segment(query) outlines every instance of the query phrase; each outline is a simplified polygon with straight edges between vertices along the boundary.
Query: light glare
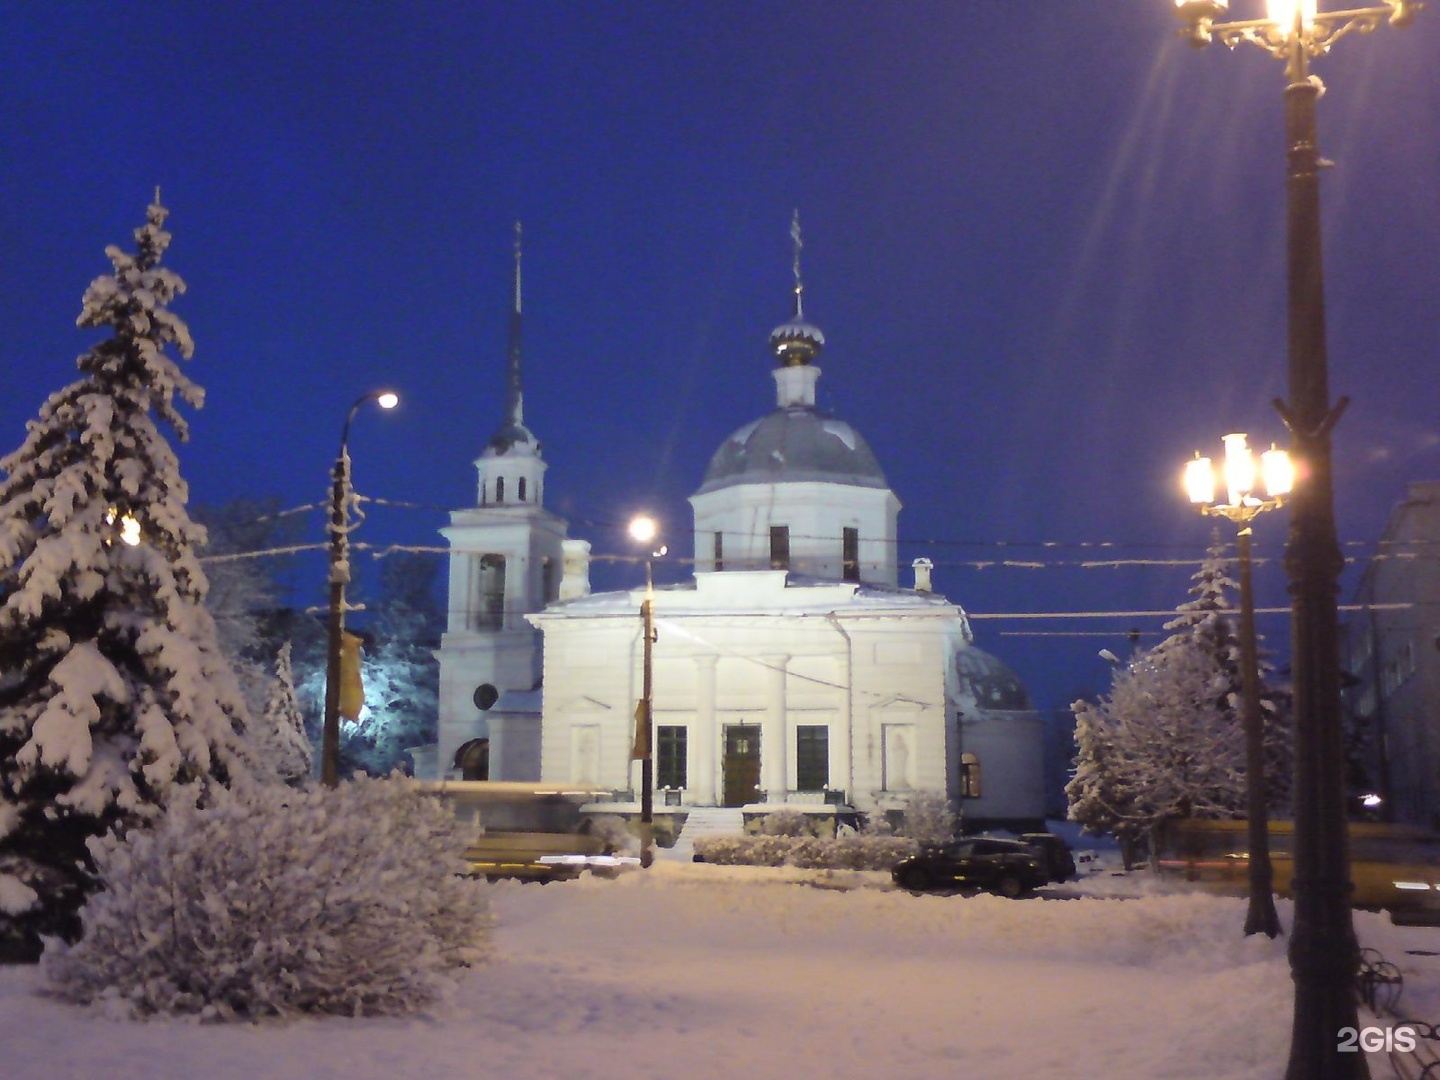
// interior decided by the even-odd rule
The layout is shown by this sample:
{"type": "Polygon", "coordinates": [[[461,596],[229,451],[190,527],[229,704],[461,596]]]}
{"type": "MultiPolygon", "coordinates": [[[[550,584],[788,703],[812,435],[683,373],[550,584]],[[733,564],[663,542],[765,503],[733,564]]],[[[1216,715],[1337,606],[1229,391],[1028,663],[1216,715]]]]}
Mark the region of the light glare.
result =
{"type": "Polygon", "coordinates": [[[1255,463],[1246,441],[1246,435],[1241,432],[1224,436],[1223,440],[1225,447],[1224,476],[1230,505],[1239,507],[1255,487],[1255,463]]]}
{"type": "Polygon", "coordinates": [[[632,539],[641,544],[647,544],[653,541],[658,533],[658,525],[654,519],[644,515],[640,515],[632,519],[629,525],[629,534],[632,539]]]}
{"type": "Polygon", "coordinates": [[[1207,504],[1213,501],[1215,494],[1215,475],[1211,460],[1207,457],[1202,457],[1197,454],[1196,458],[1186,464],[1184,476],[1184,485],[1190,502],[1197,504],[1207,504]]]}
{"type": "Polygon", "coordinates": [[[1288,35],[1294,30],[1297,13],[1303,30],[1308,31],[1313,28],[1317,13],[1318,0],[1267,0],[1267,10],[1268,16],[1284,34],[1288,35]]]}
{"type": "Polygon", "coordinates": [[[399,402],[398,394],[390,391],[386,391],[378,394],[376,398],[377,404],[383,409],[389,410],[395,408],[399,402]]]}
{"type": "Polygon", "coordinates": [[[1286,495],[1293,490],[1295,474],[1294,467],[1287,452],[1276,448],[1272,445],[1271,449],[1262,454],[1261,459],[1262,476],[1267,494],[1272,498],[1286,495]]]}

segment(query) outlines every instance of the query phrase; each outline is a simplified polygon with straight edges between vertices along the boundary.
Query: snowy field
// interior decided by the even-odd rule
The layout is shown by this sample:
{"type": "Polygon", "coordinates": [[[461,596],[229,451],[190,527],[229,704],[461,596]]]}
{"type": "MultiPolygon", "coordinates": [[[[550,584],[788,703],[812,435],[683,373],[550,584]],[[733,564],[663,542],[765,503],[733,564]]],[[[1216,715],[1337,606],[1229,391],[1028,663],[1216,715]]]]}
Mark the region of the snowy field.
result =
{"type": "MultiPolygon", "coordinates": [[[[885,887],[885,876],[719,867],[660,860],[651,871],[542,886],[503,882],[492,889],[497,921],[494,961],[465,974],[449,1001],[423,1016],[401,1020],[308,1020],[260,1025],[204,1025],[188,1021],[119,1022],[43,996],[32,968],[0,968],[0,1075],[9,1080],[419,1080],[423,1078],[726,1080],[1055,1077],[1070,1080],[1270,1080],[1284,1074],[1292,998],[1284,942],[1242,937],[1243,900],[1145,890],[1144,877],[1095,875],[1050,897],[1010,901],[986,895],[915,896],[885,887]]],[[[1440,1019],[1440,955],[1440,928],[1395,928],[1382,916],[1356,913],[1361,941],[1403,967],[1410,1013],[1440,1019]]]]}

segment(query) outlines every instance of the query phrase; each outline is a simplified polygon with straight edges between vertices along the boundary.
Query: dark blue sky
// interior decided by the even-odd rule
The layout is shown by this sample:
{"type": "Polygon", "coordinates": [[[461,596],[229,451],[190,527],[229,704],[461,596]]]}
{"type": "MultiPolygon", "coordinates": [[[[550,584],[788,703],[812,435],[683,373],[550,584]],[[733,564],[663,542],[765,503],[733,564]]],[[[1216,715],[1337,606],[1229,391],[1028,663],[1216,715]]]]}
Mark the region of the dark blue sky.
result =
{"type": "MultiPolygon", "coordinates": [[[[902,501],[900,561],[932,556],[937,587],[975,614],[1171,608],[1184,597],[1187,569],[1084,569],[1079,560],[1198,558],[1211,528],[1182,501],[1175,477],[1195,448],[1218,452],[1225,431],[1284,441],[1269,401],[1284,394],[1284,212],[1281,65],[1254,48],[1192,50],[1176,36],[1171,0],[663,3],[17,3],[0,33],[0,225],[7,243],[0,448],[14,448],[45,395],[74,378],[73,359],[92,339],[73,326],[85,284],[108,268],[103,246],[128,243],[159,183],[175,238],[168,261],[191,287],[176,307],[198,341],[190,373],[209,393],[180,459],[195,503],[274,495],[287,507],[322,499],[346,409],[359,393],[392,383],[405,397],[399,413],[361,415],[350,440],[361,492],[430,508],[375,507],[357,540],[434,544],[446,509],[474,503],[473,461],[501,417],[512,221],[525,221],[526,421],[547,445],[549,503],[603,554],[622,550],[605,524],[653,507],[681,533],[708,457],[728,433],[774,405],[766,335],[790,313],[790,211],[802,211],[807,314],[827,333],[820,401],[866,434],[902,501]],[[1002,558],[1046,563],[1039,569],[974,568],[1002,558]]],[[[1320,106],[1326,248],[1332,388],[1355,399],[1337,434],[1337,511],[1342,541],[1373,541],[1408,480],[1440,476],[1440,9],[1407,28],[1348,38],[1314,67],[1330,87],[1320,106]]],[[[1107,680],[1097,649],[1123,650],[1128,618],[1062,623],[976,618],[980,643],[1013,663],[1048,709],[1107,680]]],[[[1284,605],[1283,577],[1272,563],[1259,572],[1260,605],[1284,605]]],[[[1284,512],[1260,522],[1257,553],[1279,555],[1284,512]]],[[[1234,0],[1235,18],[1258,16],[1260,0],[1234,0]]]]}

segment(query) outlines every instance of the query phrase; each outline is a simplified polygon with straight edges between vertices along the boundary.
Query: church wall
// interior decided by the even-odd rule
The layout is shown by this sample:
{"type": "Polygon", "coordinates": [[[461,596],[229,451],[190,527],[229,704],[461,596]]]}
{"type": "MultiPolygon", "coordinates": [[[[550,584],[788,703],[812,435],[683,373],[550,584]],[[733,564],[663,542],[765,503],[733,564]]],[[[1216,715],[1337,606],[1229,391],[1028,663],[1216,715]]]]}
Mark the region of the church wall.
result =
{"type": "Polygon", "coordinates": [[[857,487],[822,482],[789,482],[777,484],[743,484],[691,497],[695,515],[694,537],[697,572],[714,569],[713,535],[717,530],[724,534],[724,567],[731,570],[770,568],[770,526],[784,525],[789,527],[792,569],[805,576],[840,580],[842,576],[842,528],[858,528],[861,579],[870,583],[896,585],[896,572],[894,560],[895,516],[900,504],[888,489],[857,487]]]}

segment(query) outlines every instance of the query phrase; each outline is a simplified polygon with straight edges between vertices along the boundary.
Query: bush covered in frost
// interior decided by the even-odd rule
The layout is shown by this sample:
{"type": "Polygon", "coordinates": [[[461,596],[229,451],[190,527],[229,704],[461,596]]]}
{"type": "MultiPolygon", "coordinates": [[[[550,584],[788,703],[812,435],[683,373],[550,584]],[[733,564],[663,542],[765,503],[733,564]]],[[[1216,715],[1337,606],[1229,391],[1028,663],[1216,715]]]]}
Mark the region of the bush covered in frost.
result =
{"type": "Polygon", "coordinates": [[[918,846],[914,839],[859,833],[827,839],[810,836],[797,837],[752,835],[701,837],[694,842],[695,855],[700,861],[725,865],[789,866],[823,869],[889,870],[898,860],[916,852],[918,846]]]}
{"type": "Polygon", "coordinates": [[[806,814],[802,811],[792,808],[782,808],[764,814],[760,819],[758,829],[762,835],[795,838],[813,836],[814,832],[806,814]]]}
{"type": "Polygon", "coordinates": [[[491,925],[485,884],[461,876],[464,841],[448,808],[398,778],[353,780],[336,789],[269,786],[222,793],[208,806],[180,800],[153,827],[91,841],[92,851],[104,889],[82,909],[83,940],[70,947],[51,941],[42,962],[53,991],[74,1002],[107,1004],[124,1015],[190,1014],[213,1020],[311,1013],[359,1015],[402,1014],[434,1001],[454,969],[484,959],[491,925]]]}
{"type": "Polygon", "coordinates": [[[942,792],[921,791],[913,793],[904,807],[903,822],[898,833],[915,840],[922,846],[939,845],[951,839],[956,831],[957,817],[953,805],[942,792]]]}

